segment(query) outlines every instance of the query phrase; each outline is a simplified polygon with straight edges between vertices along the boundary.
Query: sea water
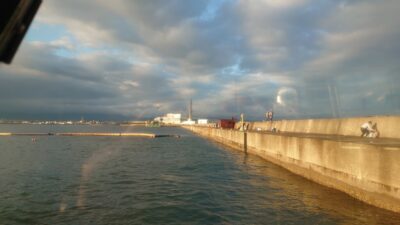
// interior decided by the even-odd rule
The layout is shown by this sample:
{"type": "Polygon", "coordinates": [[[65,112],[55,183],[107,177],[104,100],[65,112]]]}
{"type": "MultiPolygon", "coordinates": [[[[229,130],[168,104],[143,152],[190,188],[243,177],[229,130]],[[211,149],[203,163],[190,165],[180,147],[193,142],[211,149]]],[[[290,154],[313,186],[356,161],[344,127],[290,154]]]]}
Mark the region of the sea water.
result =
{"type": "Polygon", "coordinates": [[[0,125],[0,132],[145,132],[163,134],[179,134],[181,138],[97,137],[40,136],[33,139],[29,136],[18,136],[0,137],[0,225],[19,224],[94,224],[98,225],[121,224],[400,224],[400,215],[365,204],[338,191],[319,185],[289,172],[256,156],[242,153],[209,141],[180,128],[155,128],[108,126],[101,125],[95,126],[0,125]]]}

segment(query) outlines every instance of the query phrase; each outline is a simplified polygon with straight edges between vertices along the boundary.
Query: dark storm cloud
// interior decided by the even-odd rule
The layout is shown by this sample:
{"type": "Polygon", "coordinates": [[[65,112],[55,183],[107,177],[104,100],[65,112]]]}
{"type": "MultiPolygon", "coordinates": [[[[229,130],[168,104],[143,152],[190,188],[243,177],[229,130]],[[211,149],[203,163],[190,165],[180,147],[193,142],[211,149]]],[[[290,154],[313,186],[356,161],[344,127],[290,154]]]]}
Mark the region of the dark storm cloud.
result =
{"type": "Polygon", "coordinates": [[[185,112],[188,100],[193,97],[196,114],[203,117],[224,117],[245,112],[249,118],[261,118],[267,110],[273,109],[282,117],[340,116],[399,113],[399,70],[400,30],[398,26],[400,4],[395,0],[374,1],[294,0],[265,0],[261,1],[235,0],[201,1],[158,1],[136,0],[62,1],[50,0],[44,2],[37,19],[37,23],[61,25],[65,28],[65,37],[50,42],[36,38],[34,42],[26,42],[21,48],[14,64],[9,68],[0,68],[2,109],[14,109],[15,113],[35,107],[36,112],[78,112],[117,114],[132,118],[148,117],[170,112],[185,112]]]}
{"type": "Polygon", "coordinates": [[[27,43],[22,46],[19,56],[15,60],[14,65],[21,67],[7,67],[2,65],[0,76],[1,116],[13,114],[23,116],[24,112],[29,118],[29,114],[39,115],[41,111],[47,115],[63,113],[68,119],[70,115],[82,113],[89,114],[108,114],[133,116],[134,103],[130,109],[124,106],[143,99],[152,100],[164,100],[173,94],[166,81],[166,77],[156,71],[138,70],[131,70],[132,66],[128,62],[105,55],[91,55],[82,59],[67,58],[57,55],[54,46],[35,43],[31,44],[27,43]],[[125,81],[134,77],[138,86],[125,81]],[[162,83],[157,89],[153,86],[162,83]]]}
{"type": "Polygon", "coordinates": [[[60,49],[60,48],[49,45],[41,44],[25,44],[21,49],[15,61],[14,65],[42,72],[48,74],[52,76],[63,76],[67,78],[72,78],[95,82],[101,80],[101,77],[94,75],[88,66],[76,59],[71,58],[59,57],[56,55],[56,51],[60,49]]]}

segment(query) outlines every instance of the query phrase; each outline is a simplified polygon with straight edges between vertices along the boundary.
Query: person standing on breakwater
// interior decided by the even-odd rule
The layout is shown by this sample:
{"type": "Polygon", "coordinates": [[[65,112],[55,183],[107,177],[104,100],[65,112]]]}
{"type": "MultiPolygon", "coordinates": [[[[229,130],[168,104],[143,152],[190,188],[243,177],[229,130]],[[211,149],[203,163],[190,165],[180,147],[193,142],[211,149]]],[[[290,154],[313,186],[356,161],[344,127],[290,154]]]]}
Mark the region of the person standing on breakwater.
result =
{"type": "Polygon", "coordinates": [[[268,121],[272,122],[273,120],[273,111],[269,111],[266,113],[266,117],[267,121],[268,121]]]}

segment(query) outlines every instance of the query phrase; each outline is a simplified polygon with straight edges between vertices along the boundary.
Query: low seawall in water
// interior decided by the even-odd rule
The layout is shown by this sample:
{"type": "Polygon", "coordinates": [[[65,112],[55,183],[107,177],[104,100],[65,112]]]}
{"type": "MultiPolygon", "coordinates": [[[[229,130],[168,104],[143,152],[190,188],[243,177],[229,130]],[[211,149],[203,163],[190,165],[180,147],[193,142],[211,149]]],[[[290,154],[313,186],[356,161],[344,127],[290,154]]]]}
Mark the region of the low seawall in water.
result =
{"type": "Polygon", "coordinates": [[[175,137],[179,138],[180,136],[179,135],[167,134],[163,134],[143,133],[114,133],[94,132],[88,132],[84,133],[80,132],[81,133],[77,132],[71,133],[73,132],[65,133],[11,133],[7,132],[9,133],[0,133],[0,136],[103,136],[124,137],[146,137],[150,138],[169,137],[175,137]]]}
{"type": "Polygon", "coordinates": [[[342,141],[338,139],[289,135],[273,133],[249,131],[245,133],[237,130],[230,130],[196,126],[185,127],[200,135],[248,153],[254,154],[283,167],[294,173],[326,186],[342,191],[356,198],[372,205],[400,213],[400,147],[397,143],[388,145],[383,142],[378,143],[371,143],[366,139],[358,141],[342,141]]]}

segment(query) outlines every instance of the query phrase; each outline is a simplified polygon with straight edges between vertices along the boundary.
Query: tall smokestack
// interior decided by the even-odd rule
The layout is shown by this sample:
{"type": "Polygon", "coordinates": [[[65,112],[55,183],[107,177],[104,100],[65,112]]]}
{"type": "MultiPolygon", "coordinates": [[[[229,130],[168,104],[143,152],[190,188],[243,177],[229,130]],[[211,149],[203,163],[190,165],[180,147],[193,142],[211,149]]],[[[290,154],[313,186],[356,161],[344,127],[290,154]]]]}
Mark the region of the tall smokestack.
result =
{"type": "Polygon", "coordinates": [[[192,120],[192,99],[190,99],[189,110],[189,116],[188,120],[192,120]]]}

